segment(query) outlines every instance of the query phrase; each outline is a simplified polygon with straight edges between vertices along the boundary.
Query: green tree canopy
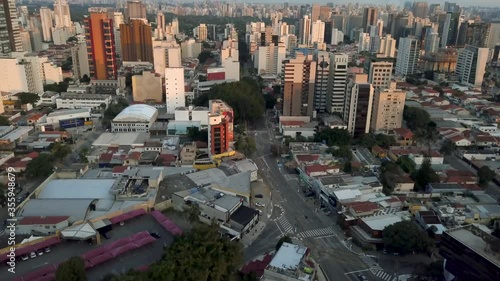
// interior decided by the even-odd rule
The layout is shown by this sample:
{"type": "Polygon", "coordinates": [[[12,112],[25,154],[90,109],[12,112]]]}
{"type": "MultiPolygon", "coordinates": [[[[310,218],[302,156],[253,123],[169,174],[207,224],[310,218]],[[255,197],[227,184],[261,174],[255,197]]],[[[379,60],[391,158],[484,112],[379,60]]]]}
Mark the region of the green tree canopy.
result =
{"type": "Polygon", "coordinates": [[[407,127],[411,130],[423,129],[427,130],[427,128],[430,122],[431,122],[429,113],[426,111],[422,109],[414,107],[405,106],[403,114],[403,118],[406,122],[407,127]]]}
{"type": "Polygon", "coordinates": [[[236,137],[235,147],[237,151],[241,152],[246,155],[245,156],[249,157],[252,156],[256,149],[256,144],[254,138],[244,135],[240,135],[236,137]]]}
{"type": "Polygon", "coordinates": [[[446,155],[450,155],[454,153],[457,149],[457,147],[455,143],[450,141],[451,140],[445,140],[447,141],[443,142],[440,148],[439,152],[442,154],[446,155]]]}
{"type": "Polygon", "coordinates": [[[91,81],[90,77],[86,74],[85,73],[82,77],[81,79],[80,77],[80,82],[85,83],[89,83],[91,81]]]}
{"type": "Polygon", "coordinates": [[[65,81],[57,83],[49,84],[44,85],[44,91],[51,91],[59,93],[66,92],[69,86],[69,83],[66,81],[65,81]]]}
{"type": "Polygon", "coordinates": [[[281,237],[277,243],[275,247],[276,251],[280,250],[279,249],[282,245],[282,244],[286,242],[287,243],[292,243],[292,238],[291,240],[290,236],[286,235],[282,237],[281,237]]]}
{"type": "Polygon", "coordinates": [[[415,164],[407,155],[402,155],[404,156],[399,157],[396,163],[400,166],[403,171],[409,174],[410,174],[414,173],[416,169],[415,164]]]}
{"type": "Polygon", "coordinates": [[[112,120],[124,109],[129,106],[129,105],[128,101],[123,98],[119,98],[115,103],[110,104],[106,110],[105,110],[103,115],[102,124],[104,127],[108,127],[111,123],[112,120]]]}
{"type": "Polygon", "coordinates": [[[29,162],[25,171],[27,177],[47,177],[53,173],[53,170],[54,158],[51,154],[41,153],[38,157],[29,162]]]}
{"type": "Polygon", "coordinates": [[[352,163],[349,161],[347,161],[344,163],[343,172],[347,173],[351,173],[353,169],[352,168],[352,163]]]}
{"type": "Polygon", "coordinates": [[[483,166],[478,170],[479,184],[480,186],[484,188],[485,187],[492,181],[495,176],[495,172],[491,170],[488,166],[483,166]]]}
{"type": "Polygon", "coordinates": [[[188,127],[188,132],[187,136],[193,141],[197,141],[208,142],[208,131],[206,130],[202,130],[200,131],[198,127],[190,127],[189,129],[188,127]]]}
{"type": "Polygon", "coordinates": [[[54,157],[55,158],[61,160],[63,159],[72,152],[72,150],[70,146],[66,144],[60,142],[56,142],[53,146],[51,150],[52,154],[54,157]]]}
{"type": "Polygon", "coordinates": [[[55,279],[57,281],[87,281],[87,278],[85,270],[85,263],[81,257],[73,257],[68,260],[60,264],[56,272],[55,279]]]}
{"type": "Polygon", "coordinates": [[[36,94],[27,92],[22,92],[18,94],[18,97],[20,104],[30,104],[34,106],[35,106],[38,101],[40,100],[40,96],[36,94]]]}
{"type": "Polygon", "coordinates": [[[234,109],[234,119],[236,123],[253,122],[263,117],[265,104],[263,96],[259,87],[255,80],[243,78],[241,81],[230,83],[225,83],[214,86],[209,92],[202,94],[193,101],[193,104],[197,106],[203,106],[208,107],[209,100],[216,99],[221,99],[234,109]]]}
{"type": "Polygon", "coordinates": [[[429,159],[425,159],[420,168],[415,172],[413,176],[415,183],[415,189],[418,190],[425,190],[425,189],[429,183],[435,183],[440,181],[439,177],[434,170],[433,170],[429,159]]]}
{"type": "Polygon", "coordinates": [[[169,246],[163,259],[152,266],[147,274],[147,278],[136,279],[138,280],[159,281],[176,281],[180,280],[193,281],[226,280],[232,280],[235,273],[242,263],[242,252],[241,245],[236,242],[232,242],[228,239],[219,235],[217,223],[210,225],[197,225],[191,231],[184,235],[177,238],[173,244],[169,246]]]}
{"type": "Polygon", "coordinates": [[[352,152],[349,146],[340,146],[342,147],[334,148],[333,147],[328,149],[328,152],[332,154],[332,156],[339,158],[341,158],[347,161],[351,161],[353,156],[352,153],[352,152]]]}
{"type": "Polygon", "coordinates": [[[413,222],[409,221],[402,221],[386,227],[383,231],[383,242],[385,247],[388,251],[402,254],[406,254],[414,252],[419,253],[426,252],[433,248],[434,242],[431,238],[428,237],[426,233],[418,228],[413,222]]]}
{"type": "Polygon", "coordinates": [[[212,52],[207,50],[205,50],[199,53],[198,58],[200,64],[204,64],[207,60],[213,57],[212,52]]]}
{"type": "Polygon", "coordinates": [[[340,129],[336,128],[332,129],[328,127],[323,127],[316,132],[314,136],[314,141],[321,142],[325,141],[328,146],[347,146],[351,144],[352,139],[351,135],[348,131],[344,129],[340,129]]]}
{"type": "Polygon", "coordinates": [[[7,119],[9,118],[3,117],[5,116],[0,116],[0,126],[10,126],[11,124],[11,122],[7,119]]]}

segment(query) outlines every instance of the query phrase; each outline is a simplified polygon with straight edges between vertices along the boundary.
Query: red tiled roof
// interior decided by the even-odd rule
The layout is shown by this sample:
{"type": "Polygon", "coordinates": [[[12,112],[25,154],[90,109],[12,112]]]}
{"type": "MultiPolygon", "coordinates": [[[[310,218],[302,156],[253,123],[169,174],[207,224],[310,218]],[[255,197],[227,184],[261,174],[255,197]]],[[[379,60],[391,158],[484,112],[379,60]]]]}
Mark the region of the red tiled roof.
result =
{"type": "Polygon", "coordinates": [[[38,157],[39,155],[39,153],[34,151],[29,153],[24,157],[30,157],[28,158],[34,159],[38,157]]]}
{"type": "Polygon", "coordinates": [[[465,176],[450,176],[446,181],[446,183],[456,183],[460,184],[463,183],[465,184],[471,182],[476,182],[476,178],[475,177],[465,176]]]}
{"type": "Polygon", "coordinates": [[[440,93],[438,91],[431,89],[424,89],[423,91],[427,92],[428,93],[440,93]]]}
{"type": "Polygon", "coordinates": [[[393,196],[390,198],[385,200],[385,201],[390,203],[397,202],[401,202],[401,201],[398,197],[394,196],[393,196]]]}
{"type": "Polygon", "coordinates": [[[299,126],[305,124],[305,122],[303,121],[289,120],[291,121],[281,121],[281,124],[284,126],[299,126]]]}
{"type": "Polygon", "coordinates": [[[365,202],[355,202],[343,204],[347,207],[350,208],[356,213],[363,213],[380,209],[378,205],[377,204],[372,202],[367,201],[365,202]]]}
{"type": "Polygon", "coordinates": [[[159,154],[159,158],[165,161],[174,161],[176,160],[176,156],[172,154],[159,154]]]}
{"type": "Polygon", "coordinates": [[[305,172],[308,174],[316,172],[325,172],[328,168],[328,166],[326,165],[317,164],[313,165],[310,165],[305,167],[305,172]]]}
{"type": "Polygon", "coordinates": [[[476,184],[459,184],[463,187],[469,190],[474,191],[482,190],[481,187],[480,187],[476,184]]]}
{"type": "Polygon", "coordinates": [[[47,217],[25,217],[17,224],[22,225],[35,225],[48,224],[46,225],[56,224],[66,220],[69,219],[69,216],[51,216],[47,217]]]}
{"type": "Polygon", "coordinates": [[[301,162],[312,162],[316,161],[319,157],[319,155],[307,154],[303,154],[305,155],[298,155],[296,156],[298,161],[301,162]]]}
{"type": "Polygon", "coordinates": [[[374,147],[373,145],[372,151],[373,151],[377,153],[382,153],[386,151],[384,149],[377,145],[375,145],[374,147]]]}
{"type": "Polygon", "coordinates": [[[120,174],[127,170],[128,167],[126,166],[117,166],[112,169],[112,173],[118,173],[120,174]]]}
{"type": "Polygon", "coordinates": [[[456,142],[464,139],[466,138],[461,135],[456,135],[458,136],[451,137],[449,140],[453,142],[456,142]]]}
{"type": "Polygon", "coordinates": [[[413,135],[412,131],[406,128],[396,128],[395,130],[394,128],[394,133],[405,138],[410,139],[414,136],[413,135]]]}
{"type": "Polygon", "coordinates": [[[452,170],[448,170],[445,172],[448,177],[455,176],[462,176],[475,177],[475,174],[470,171],[464,171],[452,170]]]}
{"type": "Polygon", "coordinates": [[[136,151],[131,153],[125,158],[128,159],[139,160],[141,156],[141,154],[143,153],[139,152],[136,151]]]}
{"type": "Polygon", "coordinates": [[[480,136],[476,136],[475,139],[476,142],[497,142],[496,138],[490,135],[478,135],[480,136]]]}
{"type": "Polygon", "coordinates": [[[104,153],[99,156],[99,162],[110,162],[112,160],[112,156],[114,156],[110,153],[104,153]]]}

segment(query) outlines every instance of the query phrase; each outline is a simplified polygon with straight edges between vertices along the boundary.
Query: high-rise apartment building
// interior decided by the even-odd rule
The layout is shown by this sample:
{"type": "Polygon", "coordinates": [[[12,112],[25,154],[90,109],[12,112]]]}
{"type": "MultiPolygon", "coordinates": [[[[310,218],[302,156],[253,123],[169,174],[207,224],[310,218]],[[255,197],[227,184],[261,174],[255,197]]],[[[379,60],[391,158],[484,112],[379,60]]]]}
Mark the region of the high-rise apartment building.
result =
{"type": "Polygon", "coordinates": [[[279,42],[276,44],[272,44],[265,46],[259,46],[254,55],[254,67],[257,69],[258,75],[277,75],[282,73],[282,63],[286,56],[286,47],[284,42],[279,42]]]}
{"type": "Polygon", "coordinates": [[[120,33],[121,47],[122,57],[123,61],[138,61],[149,62],[153,63],[152,34],[151,26],[147,24],[143,21],[139,19],[131,19],[128,23],[120,24],[120,33]]]}
{"type": "Polygon", "coordinates": [[[49,8],[45,7],[41,7],[40,10],[40,15],[42,31],[43,39],[44,42],[51,42],[52,40],[52,29],[53,25],[52,12],[49,8]]]}
{"type": "Polygon", "coordinates": [[[169,41],[154,41],[153,53],[154,63],[154,68],[155,72],[160,74],[163,77],[165,73],[165,68],[169,68],[182,67],[181,50],[180,45],[174,40],[169,41]]]}
{"type": "Polygon", "coordinates": [[[113,24],[113,19],[108,17],[108,12],[98,11],[92,12],[84,18],[86,40],[90,74],[91,78],[98,80],[115,80],[117,77],[117,67],[116,54],[113,24]]]}
{"type": "Polygon", "coordinates": [[[229,142],[233,142],[234,140],[234,112],[232,108],[228,104],[223,101],[219,99],[215,99],[213,100],[209,100],[209,114],[217,114],[222,115],[225,122],[227,122],[227,128],[228,126],[227,135],[227,141],[229,142]]]}
{"type": "Polygon", "coordinates": [[[299,34],[300,44],[309,44],[310,40],[311,28],[311,19],[306,15],[300,20],[299,25],[299,34]]]}
{"type": "MultiPolygon", "coordinates": [[[[442,29],[442,33],[440,32],[438,33],[442,34],[441,41],[441,47],[444,47],[456,45],[458,37],[458,32],[459,30],[461,13],[459,12],[448,12],[444,18],[443,28],[442,29]]],[[[441,29],[441,24],[440,23],[439,29],[441,29]]]]}
{"type": "Polygon", "coordinates": [[[442,233],[440,241],[439,253],[444,259],[444,276],[453,276],[455,280],[473,280],[492,281],[497,280],[500,275],[500,259],[498,253],[499,251],[500,239],[489,231],[485,231],[483,227],[476,226],[475,224],[471,224],[463,226],[451,228],[442,233]]]}
{"type": "Polygon", "coordinates": [[[330,113],[336,112],[341,113],[344,111],[345,99],[346,94],[345,89],[347,82],[347,73],[349,58],[347,54],[341,53],[335,53],[330,56],[330,65],[328,86],[327,95],[327,111],[330,113]]]}
{"type": "Polygon", "coordinates": [[[159,11],[157,14],[156,22],[157,26],[156,30],[155,31],[155,38],[158,40],[163,40],[165,36],[166,28],[165,15],[164,13],[159,11]]]}
{"type": "Polygon", "coordinates": [[[362,27],[366,32],[369,25],[374,26],[377,24],[378,16],[378,9],[374,7],[366,7],[368,8],[364,8],[363,15],[362,23],[362,27]]]}
{"type": "Polygon", "coordinates": [[[456,71],[455,71],[458,76],[460,81],[467,84],[475,86],[479,86],[482,84],[484,75],[486,70],[486,65],[488,60],[489,54],[489,48],[479,48],[475,46],[467,45],[465,48],[459,49],[458,54],[457,62],[456,71]]]}
{"type": "Polygon", "coordinates": [[[196,26],[196,31],[197,39],[202,42],[205,41],[207,41],[208,35],[208,30],[206,24],[200,24],[197,28],[196,26]]]}
{"type": "Polygon", "coordinates": [[[230,148],[230,142],[228,137],[229,133],[229,121],[223,115],[216,113],[208,113],[209,132],[208,133],[208,147],[211,155],[221,154],[228,151],[230,148]]]}
{"type": "Polygon", "coordinates": [[[438,51],[440,38],[438,33],[434,32],[429,32],[431,33],[427,33],[425,39],[425,47],[424,45],[425,54],[434,53],[435,53],[438,51]]]}
{"type": "Polygon", "coordinates": [[[396,54],[396,40],[392,38],[393,37],[389,34],[385,35],[387,36],[381,38],[379,48],[377,54],[378,57],[390,58],[394,58],[396,54]]]}
{"type": "MultiPolygon", "coordinates": [[[[85,74],[86,75],[90,77],[89,63],[86,42],[85,44],[85,40],[83,37],[83,42],[80,42],[71,48],[72,60],[72,65],[73,75],[78,78],[82,78],[85,74]]],[[[77,35],[80,36],[82,35],[77,35]]]]}
{"type": "Polygon", "coordinates": [[[374,94],[371,124],[371,132],[383,132],[387,133],[397,128],[401,128],[406,95],[406,92],[399,89],[395,89],[395,81],[394,84],[391,88],[385,89],[376,89],[374,94]]]}
{"type": "Polygon", "coordinates": [[[16,8],[16,0],[0,0],[0,53],[6,54],[15,51],[19,52],[23,51],[22,46],[22,42],[20,34],[20,30],[16,8]]]}
{"type": "Polygon", "coordinates": [[[413,74],[416,72],[418,63],[420,50],[419,46],[419,42],[416,38],[412,37],[408,37],[406,38],[401,38],[400,41],[397,55],[396,66],[395,71],[396,75],[400,75],[405,76],[413,74]]]}
{"type": "Polygon", "coordinates": [[[70,11],[69,6],[66,0],[55,0],[54,5],[54,15],[55,27],[58,28],[72,28],[72,24],[70,11]]]}
{"type": "Polygon", "coordinates": [[[413,14],[415,17],[422,18],[426,18],[428,15],[429,11],[429,7],[427,2],[413,2],[413,14]]]}
{"type": "Polygon", "coordinates": [[[370,51],[370,43],[371,39],[369,34],[361,32],[359,35],[358,44],[358,52],[361,52],[370,51]]]}
{"type": "Polygon", "coordinates": [[[134,19],[142,19],[146,20],[146,8],[144,4],[140,1],[129,1],[127,2],[126,11],[126,18],[127,20],[134,19]]]}
{"type": "Polygon", "coordinates": [[[306,56],[298,51],[295,58],[294,58],[283,61],[283,116],[312,116],[313,112],[313,105],[316,64],[311,55],[306,56]]]}
{"type": "Polygon", "coordinates": [[[311,34],[311,38],[310,45],[314,45],[316,43],[324,43],[325,25],[325,23],[319,20],[316,21],[312,23],[311,34]]]}
{"type": "Polygon", "coordinates": [[[491,27],[491,23],[471,23],[467,21],[462,23],[461,23],[458,37],[457,42],[457,46],[471,45],[482,48],[485,48],[489,46],[490,33],[491,27]]]}
{"type": "Polygon", "coordinates": [[[184,67],[170,67],[165,69],[165,84],[166,104],[167,114],[175,113],[176,107],[185,107],[185,96],[184,73],[184,67]]]}
{"type": "Polygon", "coordinates": [[[372,87],[381,89],[385,88],[389,88],[391,84],[393,67],[393,63],[388,61],[375,61],[377,60],[368,62],[369,69],[368,70],[368,82],[374,86],[372,87]]]}
{"type": "Polygon", "coordinates": [[[320,20],[321,6],[320,4],[313,4],[311,10],[311,20],[314,22],[318,20],[320,20]]]}
{"type": "Polygon", "coordinates": [[[328,100],[328,86],[330,67],[330,54],[325,51],[319,51],[316,57],[316,73],[314,93],[314,97],[313,106],[314,110],[318,113],[323,113],[327,112],[327,107],[329,107],[328,100]]]}
{"type": "Polygon", "coordinates": [[[373,104],[374,87],[367,81],[367,74],[356,74],[349,82],[346,87],[346,97],[343,118],[347,126],[347,130],[355,137],[359,137],[365,134],[369,133],[373,104]]]}
{"type": "Polygon", "coordinates": [[[201,52],[201,44],[200,42],[196,42],[196,40],[191,38],[181,43],[181,55],[183,59],[186,58],[197,58],[198,56],[201,52]]]}

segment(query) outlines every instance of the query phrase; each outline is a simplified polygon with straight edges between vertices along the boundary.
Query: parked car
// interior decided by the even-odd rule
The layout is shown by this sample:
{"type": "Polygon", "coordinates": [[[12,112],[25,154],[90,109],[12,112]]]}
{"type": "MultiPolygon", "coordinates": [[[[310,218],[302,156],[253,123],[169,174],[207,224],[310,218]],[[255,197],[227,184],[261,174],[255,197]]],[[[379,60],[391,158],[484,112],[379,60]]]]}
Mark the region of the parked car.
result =
{"type": "Polygon", "coordinates": [[[29,259],[29,258],[27,254],[23,255],[22,254],[21,259],[24,261],[29,259]]]}
{"type": "Polygon", "coordinates": [[[48,247],[47,247],[44,249],[45,253],[50,253],[51,251],[52,250],[48,247]]]}
{"type": "Polygon", "coordinates": [[[44,251],[43,253],[43,249],[41,249],[37,250],[38,257],[39,256],[43,255],[44,251]]]}
{"type": "Polygon", "coordinates": [[[358,275],[359,280],[364,281],[368,280],[367,279],[367,277],[363,275],[359,274],[361,275],[358,275]]]}
{"type": "Polygon", "coordinates": [[[32,258],[32,259],[37,257],[36,253],[35,252],[31,252],[30,254],[30,258],[32,258]]]}
{"type": "Polygon", "coordinates": [[[150,235],[156,239],[157,239],[161,238],[160,234],[156,232],[151,232],[150,235]]]}
{"type": "Polygon", "coordinates": [[[258,198],[263,198],[263,195],[261,194],[257,194],[253,197],[258,198]]]}
{"type": "Polygon", "coordinates": [[[257,202],[255,205],[259,207],[265,207],[265,204],[257,202]]]}
{"type": "Polygon", "coordinates": [[[104,238],[108,240],[112,237],[107,233],[103,233],[104,238]]]}

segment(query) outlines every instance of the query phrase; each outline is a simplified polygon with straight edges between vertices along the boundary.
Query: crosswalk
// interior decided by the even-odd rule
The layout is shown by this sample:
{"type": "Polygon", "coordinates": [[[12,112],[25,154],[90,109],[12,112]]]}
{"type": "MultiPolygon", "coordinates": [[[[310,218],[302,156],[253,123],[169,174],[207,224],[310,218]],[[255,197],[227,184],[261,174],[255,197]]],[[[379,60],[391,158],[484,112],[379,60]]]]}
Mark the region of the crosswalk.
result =
{"type": "Polygon", "coordinates": [[[285,216],[281,216],[281,217],[277,219],[277,223],[278,223],[281,230],[284,234],[291,233],[293,233],[294,228],[285,216]]]}
{"type": "Polygon", "coordinates": [[[334,229],[330,227],[327,228],[315,229],[302,232],[298,234],[298,237],[303,238],[314,237],[321,236],[334,235],[335,233],[334,229]]]}
{"type": "Polygon", "coordinates": [[[387,281],[391,281],[396,278],[393,275],[382,270],[374,270],[373,273],[375,276],[382,280],[387,281]]]}

